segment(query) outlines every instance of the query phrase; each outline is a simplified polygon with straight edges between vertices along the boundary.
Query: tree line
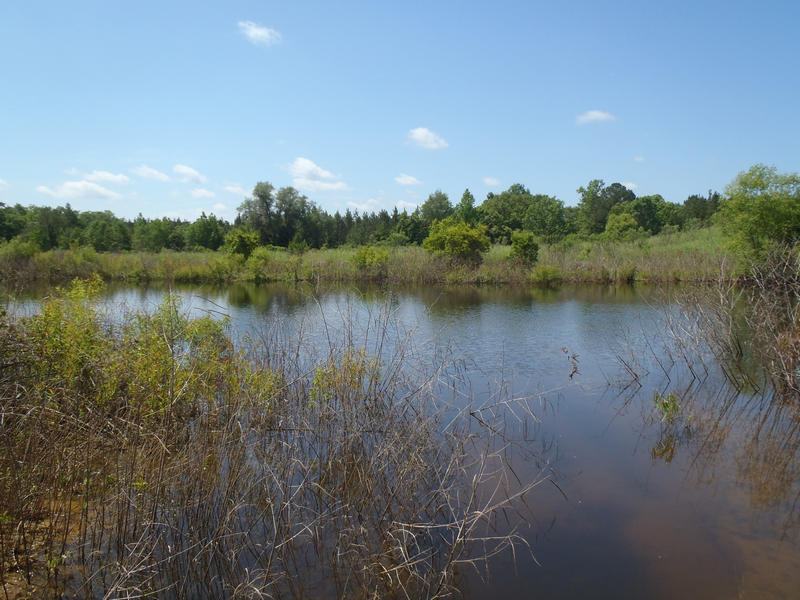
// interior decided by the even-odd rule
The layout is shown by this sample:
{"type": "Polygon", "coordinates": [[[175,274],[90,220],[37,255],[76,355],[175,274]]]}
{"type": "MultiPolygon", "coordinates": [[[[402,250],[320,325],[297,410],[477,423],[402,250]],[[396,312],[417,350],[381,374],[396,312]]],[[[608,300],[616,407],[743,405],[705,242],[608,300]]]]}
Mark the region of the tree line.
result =
{"type": "Polygon", "coordinates": [[[691,195],[681,204],[666,202],[661,195],[638,196],[620,183],[605,184],[602,180],[593,180],[578,190],[580,201],[576,206],[568,206],[553,196],[533,193],[522,184],[514,184],[501,193],[489,193],[479,206],[468,188],[455,205],[442,190],[436,190],[414,211],[383,210],[363,213],[349,210],[330,214],[293,187],[276,188],[268,182],[257,182],[250,197],[244,200],[233,223],[204,213],[194,221],[167,218],[149,219],[140,215],[134,220],[121,219],[109,211],[76,211],[70,207],[8,206],[0,203],[0,241],[18,240],[33,244],[40,251],[89,245],[98,251],[218,250],[229,239],[244,235],[258,245],[288,247],[314,248],[379,244],[398,246],[423,244],[435,222],[444,221],[482,227],[492,243],[510,244],[514,231],[529,231],[544,243],[555,243],[569,236],[602,236],[612,239],[625,239],[656,234],[662,231],[707,226],[720,206],[720,194],[710,191],[705,195],[691,195]]]}

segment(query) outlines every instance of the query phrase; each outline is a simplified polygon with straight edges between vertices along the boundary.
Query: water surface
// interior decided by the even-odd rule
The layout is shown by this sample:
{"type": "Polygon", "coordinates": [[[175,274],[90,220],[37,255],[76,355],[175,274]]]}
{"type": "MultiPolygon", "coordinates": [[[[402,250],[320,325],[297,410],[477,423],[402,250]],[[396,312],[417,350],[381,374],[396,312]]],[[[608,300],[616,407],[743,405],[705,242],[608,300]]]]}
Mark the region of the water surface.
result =
{"type": "MultiPolygon", "coordinates": [[[[529,597],[558,598],[800,598],[800,434],[798,406],[767,395],[736,393],[702,347],[693,348],[694,374],[680,357],[688,352],[669,336],[669,319],[677,314],[672,290],[603,286],[545,289],[480,288],[383,290],[376,288],[315,290],[301,286],[234,286],[225,288],[179,288],[187,309],[229,317],[233,336],[305,341],[309,360],[340,338],[363,335],[368,314],[385,309],[392,315],[385,351],[409,340],[432,360],[445,356],[456,366],[446,374],[458,377],[458,394],[445,384],[439,392],[479,404],[525,397],[533,412],[508,421],[508,450],[515,476],[522,481],[545,480],[527,495],[530,523],[512,517],[496,522],[498,535],[517,530],[535,555],[503,553],[482,570],[462,569],[461,578],[466,598],[529,597]],[[657,407],[658,399],[674,398],[675,411],[657,407]]],[[[165,289],[121,287],[107,291],[111,306],[152,309],[162,300],[165,289]]]]}

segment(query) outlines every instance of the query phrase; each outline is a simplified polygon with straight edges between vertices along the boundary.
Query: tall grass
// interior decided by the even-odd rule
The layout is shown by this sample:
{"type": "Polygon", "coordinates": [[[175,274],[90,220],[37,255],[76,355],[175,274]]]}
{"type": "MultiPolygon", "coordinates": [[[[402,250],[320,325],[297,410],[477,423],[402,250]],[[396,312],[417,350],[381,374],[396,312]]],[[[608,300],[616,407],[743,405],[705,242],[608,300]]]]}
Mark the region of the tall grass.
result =
{"type": "Polygon", "coordinates": [[[327,333],[328,344],[311,353],[303,339],[293,345],[276,330],[266,331],[248,346],[234,347],[223,319],[188,318],[171,295],[156,311],[110,319],[93,300],[102,283],[96,278],[75,284],[44,302],[40,314],[20,322],[3,315],[0,323],[0,584],[7,596],[24,595],[120,598],[319,597],[444,597],[456,592],[457,572],[521,542],[515,535],[495,536],[494,519],[525,508],[524,497],[537,482],[513,481],[504,467],[503,418],[492,406],[472,406],[466,397],[453,406],[442,405],[436,387],[457,388],[457,368],[446,363],[418,362],[409,338],[390,348],[385,344],[392,320],[390,305],[368,315],[342,314],[342,328],[327,333]]]}
{"type": "Polygon", "coordinates": [[[743,275],[746,269],[745,263],[727,250],[728,245],[720,229],[713,227],[682,232],[668,233],[632,241],[575,240],[542,247],[539,254],[539,266],[558,273],[558,279],[577,282],[704,282],[734,278],[743,275]]]}
{"type": "Polygon", "coordinates": [[[207,282],[224,283],[234,281],[307,281],[311,282],[380,281],[392,284],[514,284],[572,282],[630,283],[635,282],[713,281],[720,278],[734,278],[745,273],[745,264],[726,250],[727,244],[718,227],[677,233],[668,233],[632,241],[610,241],[602,239],[570,240],[540,247],[538,264],[531,266],[512,258],[509,246],[494,246],[485,254],[480,265],[454,262],[432,254],[419,247],[382,247],[322,249],[295,254],[279,248],[258,247],[248,259],[220,252],[98,253],[85,248],[38,253],[29,245],[13,242],[0,247],[0,275],[6,286],[37,281],[57,283],[99,272],[103,279],[133,282],[162,281],[194,283],[207,282]]]}

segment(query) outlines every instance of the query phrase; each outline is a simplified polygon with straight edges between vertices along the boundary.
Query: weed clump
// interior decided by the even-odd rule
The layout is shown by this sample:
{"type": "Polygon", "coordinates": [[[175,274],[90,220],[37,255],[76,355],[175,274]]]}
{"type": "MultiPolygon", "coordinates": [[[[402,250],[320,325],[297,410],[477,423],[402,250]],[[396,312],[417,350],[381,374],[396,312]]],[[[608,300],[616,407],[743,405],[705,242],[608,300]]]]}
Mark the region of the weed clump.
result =
{"type": "Polygon", "coordinates": [[[516,503],[537,482],[509,485],[503,477],[501,444],[475,434],[472,408],[439,407],[432,390],[444,373],[440,367],[405,368],[413,352],[405,343],[389,354],[383,346],[390,319],[389,309],[368,317],[367,333],[357,336],[353,316],[346,320],[347,334],[331,341],[318,362],[277,338],[238,347],[231,340],[226,319],[190,318],[171,294],[152,312],[130,314],[115,320],[104,316],[97,301],[102,285],[98,277],[78,282],[45,300],[38,315],[19,321],[0,314],[0,586],[43,591],[55,596],[191,598],[336,596],[341,597],[441,597],[454,593],[458,566],[471,565],[519,542],[513,534],[497,538],[492,528],[495,515],[517,509],[516,503]]]}

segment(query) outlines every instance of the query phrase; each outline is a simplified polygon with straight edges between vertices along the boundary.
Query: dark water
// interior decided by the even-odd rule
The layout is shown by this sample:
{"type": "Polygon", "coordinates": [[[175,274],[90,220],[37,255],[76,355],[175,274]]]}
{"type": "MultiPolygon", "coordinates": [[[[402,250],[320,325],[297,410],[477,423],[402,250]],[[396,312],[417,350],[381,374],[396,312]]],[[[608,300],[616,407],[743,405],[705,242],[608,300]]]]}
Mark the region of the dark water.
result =
{"type": "MultiPolygon", "coordinates": [[[[445,352],[461,364],[462,384],[479,401],[527,397],[534,412],[512,426],[511,463],[520,480],[545,479],[527,495],[531,524],[512,519],[496,523],[498,536],[515,530],[527,541],[536,560],[520,547],[515,562],[507,551],[481,570],[463,569],[461,575],[466,598],[800,598],[800,406],[768,396],[735,392],[702,346],[686,349],[673,341],[668,325],[676,310],[669,292],[627,287],[584,287],[547,290],[481,288],[381,290],[377,289],[338,289],[313,293],[309,287],[235,286],[226,289],[185,288],[180,291],[188,308],[228,315],[234,335],[269,335],[278,327],[286,338],[302,337],[310,347],[323,346],[332,338],[353,334],[343,322],[367,323],[366,314],[389,307],[393,320],[388,345],[411,338],[433,356],[445,352]],[[677,409],[659,409],[654,398],[667,398],[674,392],[677,409]],[[694,363],[694,375],[681,355],[694,363]]],[[[121,288],[108,291],[114,306],[154,308],[164,295],[161,289],[121,288]]]]}

